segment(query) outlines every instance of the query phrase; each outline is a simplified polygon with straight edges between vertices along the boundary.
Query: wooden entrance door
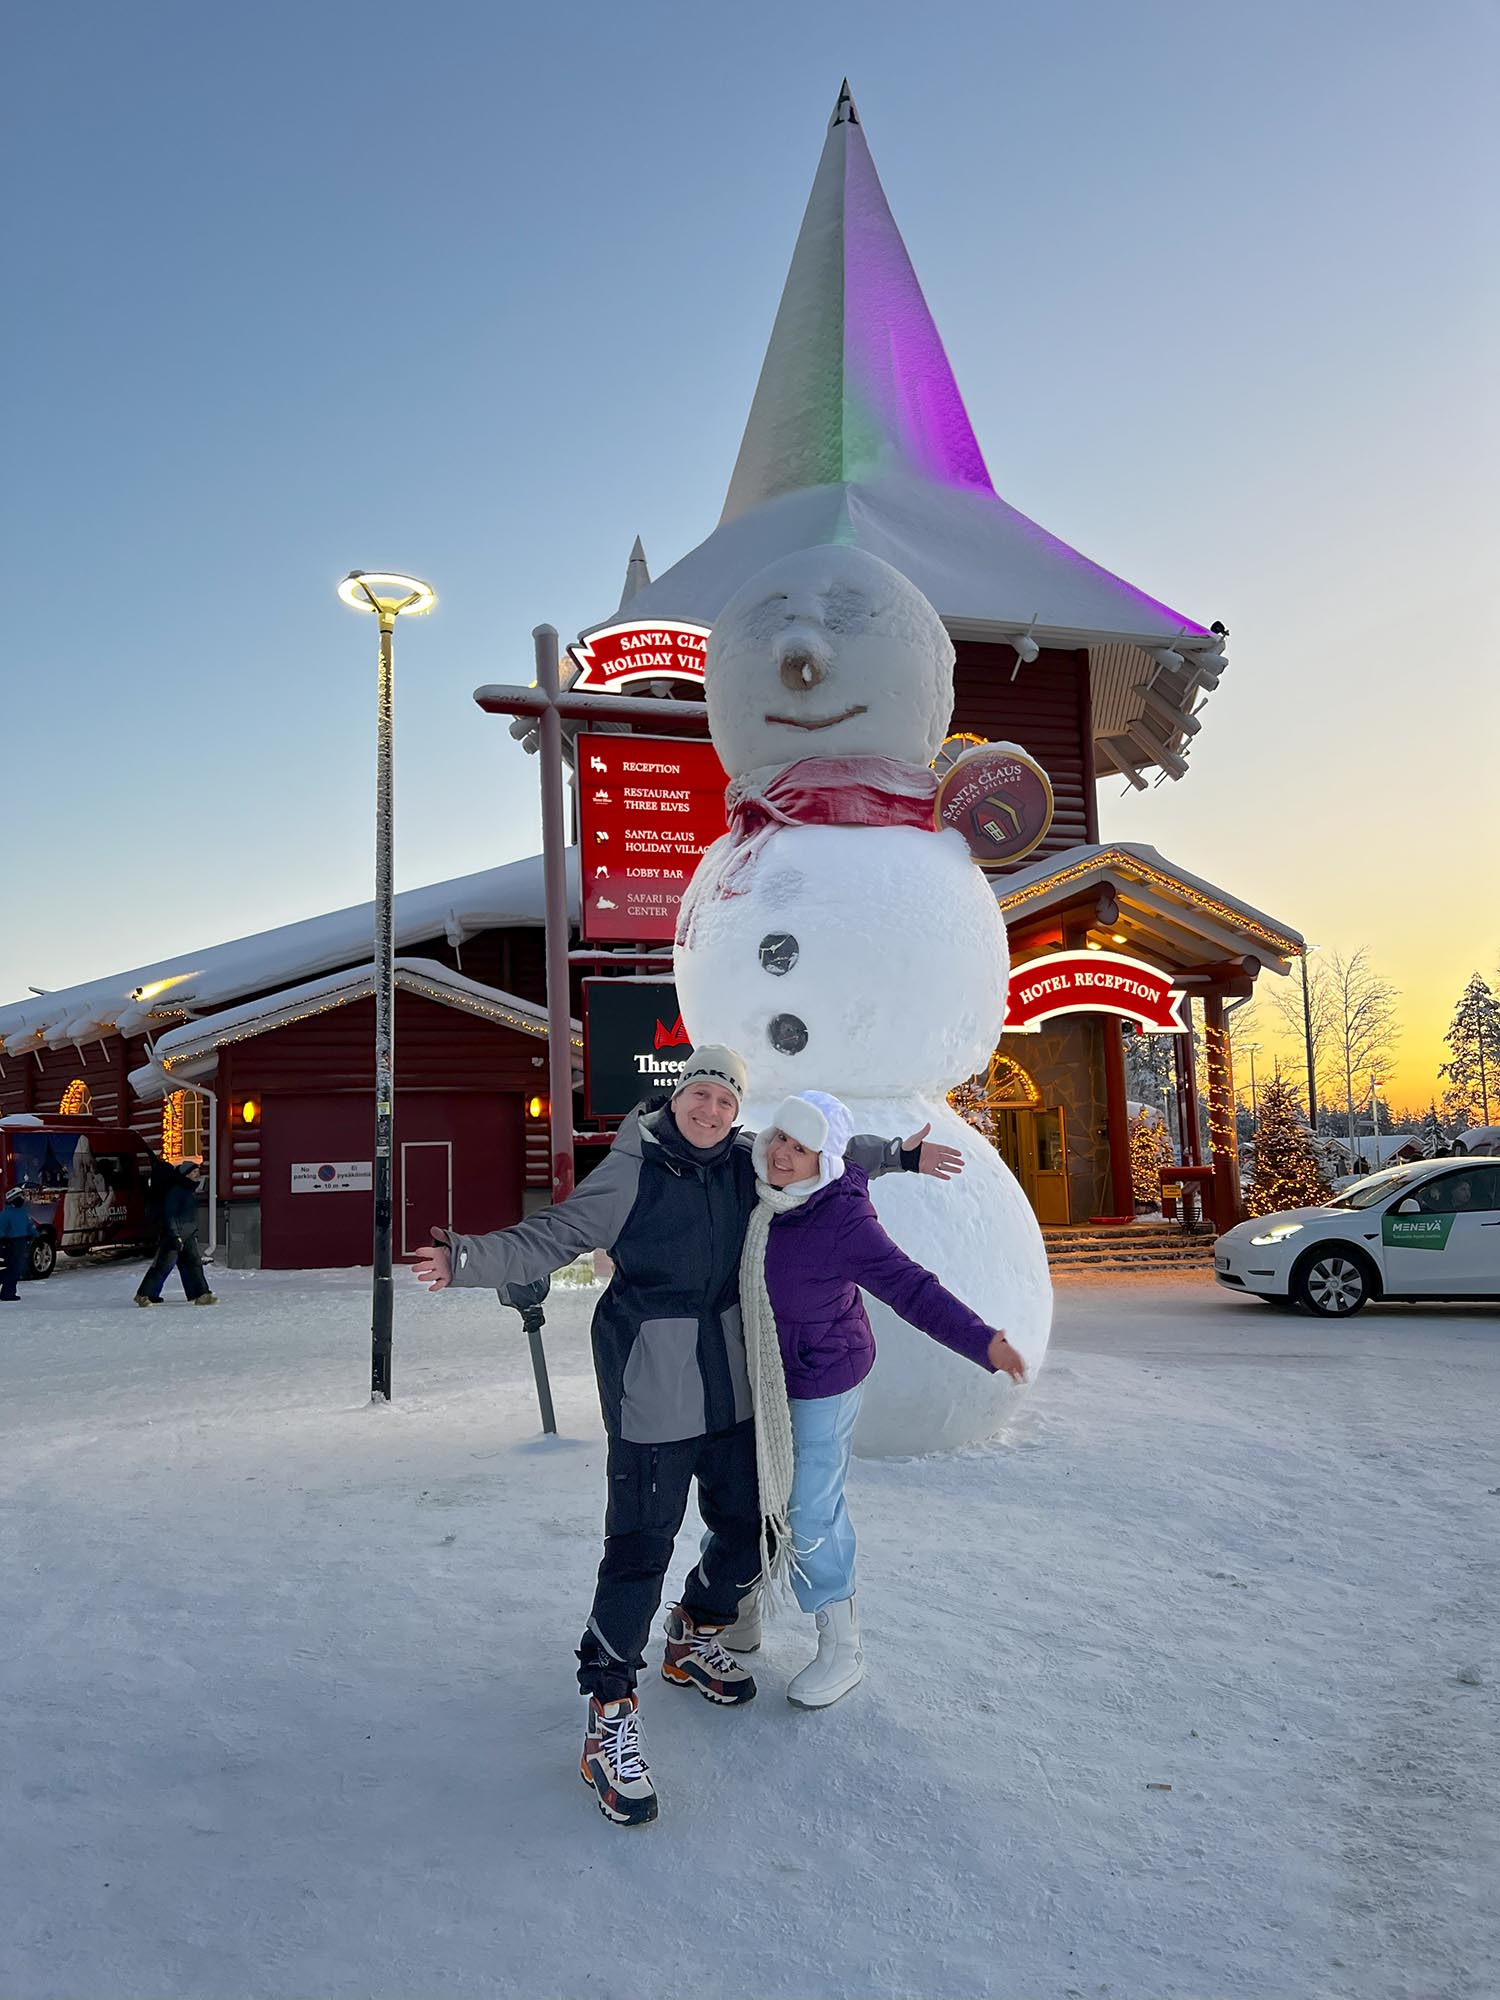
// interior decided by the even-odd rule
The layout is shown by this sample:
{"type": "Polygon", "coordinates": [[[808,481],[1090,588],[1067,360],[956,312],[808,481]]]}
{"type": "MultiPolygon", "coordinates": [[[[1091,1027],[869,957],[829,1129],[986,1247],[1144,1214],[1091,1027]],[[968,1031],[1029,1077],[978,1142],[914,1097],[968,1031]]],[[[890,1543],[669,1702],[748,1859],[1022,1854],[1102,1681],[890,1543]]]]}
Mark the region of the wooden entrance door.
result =
{"type": "Polygon", "coordinates": [[[1064,1226],[1071,1220],[1062,1107],[1040,1110],[1029,1107],[999,1107],[992,1112],[995,1147],[1016,1178],[1043,1226],[1064,1226]]]}
{"type": "Polygon", "coordinates": [[[401,1143],[401,1229],[400,1256],[413,1257],[430,1242],[433,1226],[452,1228],[452,1144],[444,1139],[401,1143]]]}

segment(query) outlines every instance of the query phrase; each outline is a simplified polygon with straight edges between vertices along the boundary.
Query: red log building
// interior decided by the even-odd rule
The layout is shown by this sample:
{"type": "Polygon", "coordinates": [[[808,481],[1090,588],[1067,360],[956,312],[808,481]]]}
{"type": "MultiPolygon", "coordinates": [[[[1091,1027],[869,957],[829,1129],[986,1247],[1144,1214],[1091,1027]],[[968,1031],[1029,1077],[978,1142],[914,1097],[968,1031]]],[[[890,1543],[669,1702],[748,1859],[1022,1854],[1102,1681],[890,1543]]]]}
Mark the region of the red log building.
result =
{"type": "MultiPolygon", "coordinates": [[[[1170,976],[1202,1034],[1210,1105],[1203,1121],[1186,1037],[1173,1037],[1176,1111],[1185,1162],[1209,1167],[1219,1223],[1239,1212],[1228,1016],[1264,969],[1284,975],[1304,946],[1295,932],[1141,844],[1100,841],[1097,782],[1184,776],[1203,701],[1225,671],[1224,631],[1189,619],[1083,558],[997,497],[846,90],[836,106],[719,527],[653,583],[637,546],[627,579],[628,616],[710,626],[734,590],[777,555],[824,541],[855,542],[910,575],[943,615],[957,646],[953,732],[1020,744],[1048,769],[1057,808],[1048,837],[1019,866],[994,872],[1016,969],[1063,951],[1109,950],[1170,976]]],[[[132,1127],[171,1156],[208,1155],[214,1172],[214,1232],[230,1264],[288,1268],[370,1261],[373,1104],[372,908],[366,905],[0,1008],[0,1115],[71,1108],[132,1127]]],[[[396,1251],[409,1253],[435,1219],[471,1230],[513,1222],[548,1186],[542,870],[534,858],[397,898],[396,1251]]],[[[1132,1215],[1125,1062],[1118,1016],[1083,1010],[1003,1038],[984,1089],[986,1121],[1045,1224],[1132,1215]]]]}

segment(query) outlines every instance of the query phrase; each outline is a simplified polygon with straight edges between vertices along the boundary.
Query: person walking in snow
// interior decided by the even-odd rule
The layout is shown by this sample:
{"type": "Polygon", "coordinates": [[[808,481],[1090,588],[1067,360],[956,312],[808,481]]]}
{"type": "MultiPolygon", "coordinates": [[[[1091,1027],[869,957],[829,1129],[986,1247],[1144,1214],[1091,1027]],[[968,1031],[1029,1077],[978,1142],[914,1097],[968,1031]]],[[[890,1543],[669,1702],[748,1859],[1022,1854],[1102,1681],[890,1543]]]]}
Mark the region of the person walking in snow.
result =
{"type": "Polygon", "coordinates": [[[139,1308],[163,1304],[161,1293],[174,1266],[178,1269],[189,1305],[216,1306],[219,1302],[205,1277],[198,1237],[198,1178],[201,1162],[190,1158],[175,1165],[160,1160],[152,1171],[151,1200],[160,1204],[159,1234],[154,1258],[136,1291],[134,1302],[139,1308]]]}
{"type": "MultiPolygon", "coordinates": [[[[615,1268],[593,1317],[593,1353],[608,1444],[605,1544],[592,1606],[577,1652],[579,1690],[589,1698],[581,1772],[607,1819],[627,1826],[656,1818],[659,1803],[641,1748],[636,1680],[692,1485],[708,1532],[702,1554],[665,1621],[664,1679],[728,1707],[754,1698],[755,1679],[719,1642],[761,1569],[761,1506],[757,1488],[755,1428],[740,1320],[739,1275],[745,1228],[757,1201],[750,1135],[736,1126],[746,1086],[744,1062],[732,1049],[704,1044],[685,1062],[669,1104],[625,1120],[605,1159],[569,1199],[504,1230],[476,1237],[434,1229],[434,1244],[415,1261],[416,1277],[434,1290],[455,1286],[493,1289],[537,1280],[591,1250],[607,1250],[615,1268]]],[[[865,1171],[919,1170],[945,1178],[962,1166],[955,1148],[923,1144],[926,1129],[909,1140],[850,1139],[865,1171]]]]}
{"type": "MultiPolygon", "coordinates": [[[[990,1327],[892,1242],[877,1218],[862,1167],[848,1154],[852,1116],[839,1099],[813,1090],[786,1099],[751,1149],[758,1201],[747,1230],[740,1274],[740,1298],[755,1414],[766,1575],[771,1588],[788,1575],[800,1608],[816,1616],[818,1655],[788,1684],[788,1700],[802,1708],[824,1708],[851,1690],[863,1677],[855,1576],[856,1538],[844,1497],[854,1424],[876,1349],[860,1286],[917,1329],[985,1369],[1025,1381],[1025,1364],[1002,1332],[990,1327]]],[[[759,1644],[761,1584],[747,1598],[723,1645],[749,1651],[759,1644]]]]}
{"type": "Polygon", "coordinates": [[[9,1188],[0,1207],[0,1302],[18,1302],[18,1280],[25,1267],[31,1241],[37,1231],[28,1210],[26,1189],[20,1185],[9,1188]]]}

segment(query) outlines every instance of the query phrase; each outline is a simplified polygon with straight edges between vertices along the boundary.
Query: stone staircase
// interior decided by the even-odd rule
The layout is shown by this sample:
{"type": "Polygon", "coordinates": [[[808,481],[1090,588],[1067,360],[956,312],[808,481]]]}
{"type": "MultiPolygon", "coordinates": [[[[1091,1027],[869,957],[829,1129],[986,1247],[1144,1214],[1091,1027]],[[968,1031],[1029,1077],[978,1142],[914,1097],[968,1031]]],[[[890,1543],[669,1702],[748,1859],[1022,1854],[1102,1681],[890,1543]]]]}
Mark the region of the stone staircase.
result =
{"type": "Polygon", "coordinates": [[[1049,1264],[1054,1275],[1081,1272],[1196,1270],[1211,1274],[1216,1231],[1202,1224],[1189,1234],[1179,1224],[1137,1223],[1125,1225],[1089,1225],[1043,1228],[1049,1264]]]}

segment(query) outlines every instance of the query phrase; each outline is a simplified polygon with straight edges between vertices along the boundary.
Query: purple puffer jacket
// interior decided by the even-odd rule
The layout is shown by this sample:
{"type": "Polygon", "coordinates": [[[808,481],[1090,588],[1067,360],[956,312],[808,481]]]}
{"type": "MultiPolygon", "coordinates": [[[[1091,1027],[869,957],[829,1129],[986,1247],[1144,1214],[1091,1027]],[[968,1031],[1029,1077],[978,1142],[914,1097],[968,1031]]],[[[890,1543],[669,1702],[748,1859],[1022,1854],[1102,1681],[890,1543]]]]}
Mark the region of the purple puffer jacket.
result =
{"type": "Polygon", "coordinates": [[[773,1221],[769,1231],[766,1264],[767,1289],[775,1314],[789,1398],[812,1400],[842,1394],[863,1381],[875,1361],[874,1339],[859,1289],[862,1285],[916,1328],[992,1373],[986,1352],[994,1330],[895,1245],[882,1228],[867,1191],[867,1176],[861,1168],[848,1164],[842,1177],[773,1221]]]}

